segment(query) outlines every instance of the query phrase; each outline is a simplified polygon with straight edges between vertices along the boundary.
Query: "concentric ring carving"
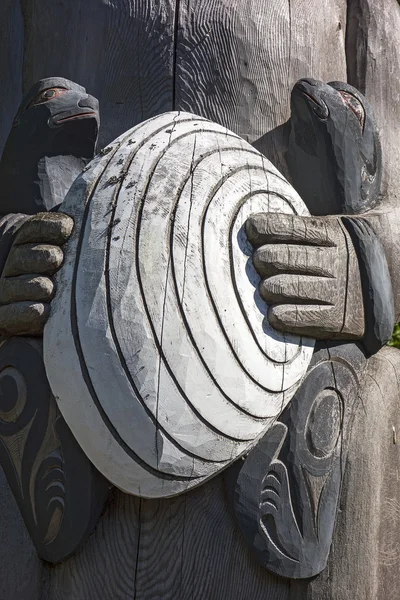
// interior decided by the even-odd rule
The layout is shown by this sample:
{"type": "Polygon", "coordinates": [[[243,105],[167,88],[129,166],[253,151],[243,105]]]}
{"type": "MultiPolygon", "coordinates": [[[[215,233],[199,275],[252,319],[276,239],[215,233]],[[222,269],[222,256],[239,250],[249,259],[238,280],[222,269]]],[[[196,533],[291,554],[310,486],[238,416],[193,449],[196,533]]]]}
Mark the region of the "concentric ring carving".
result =
{"type": "Polygon", "coordinates": [[[145,496],[160,496],[178,493],[213,475],[247,450],[266,429],[294,393],[312,355],[313,342],[274,332],[266,320],[267,307],[258,294],[258,276],[251,265],[251,251],[242,227],[250,214],[266,211],[306,214],[305,206],[289,184],[263,156],[234,133],[198,117],[182,113],[168,113],[147,121],[120,138],[95,160],[70,191],[62,209],[75,218],[76,227],[59,280],[59,290],[45,334],[46,363],[49,379],[64,417],[89,457],[110,480],[126,491],[145,496]],[[73,359],[77,375],[71,383],[60,364],[73,359]]]}

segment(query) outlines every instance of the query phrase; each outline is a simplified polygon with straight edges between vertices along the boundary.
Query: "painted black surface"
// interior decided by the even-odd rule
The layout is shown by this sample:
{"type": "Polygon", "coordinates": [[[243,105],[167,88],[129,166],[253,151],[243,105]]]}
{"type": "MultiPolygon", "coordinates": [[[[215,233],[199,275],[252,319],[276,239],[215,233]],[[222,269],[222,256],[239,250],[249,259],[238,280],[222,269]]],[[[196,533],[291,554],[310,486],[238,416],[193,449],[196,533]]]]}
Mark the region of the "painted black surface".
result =
{"type": "Polygon", "coordinates": [[[56,563],[72,553],[91,533],[104,507],[109,491],[109,485],[88,460],[74,438],[59,412],[48,384],[42,357],[42,341],[23,338],[12,338],[3,342],[0,348],[0,460],[10,486],[40,558],[56,563]]]}
{"type": "Polygon", "coordinates": [[[308,578],[316,575],[324,569],[328,559],[337,510],[346,455],[346,445],[358,388],[358,377],[365,365],[365,357],[361,348],[354,344],[329,345],[321,343],[317,348],[305,380],[289,405],[275,424],[258,443],[245,460],[238,475],[234,495],[234,505],[240,529],[259,562],[270,571],[282,576],[292,578],[308,578]]]}
{"type": "MultiPolygon", "coordinates": [[[[288,162],[294,185],[313,215],[348,214],[362,214],[378,204],[382,170],[382,156],[377,125],[372,109],[362,94],[355,88],[345,83],[333,82],[327,84],[311,79],[302,79],[294,86],[291,98],[291,130],[288,153],[288,162]]],[[[344,217],[343,222],[350,234],[358,257],[362,284],[365,315],[365,328],[364,345],[369,354],[375,353],[390,339],[395,321],[394,304],[391,279],[383,246],[366,219],[344,217]]]]}
{"type": "Polygon", "coordinates": [[[382,243],[370,224],[366,219],[354,217],[343,217],[342,220],[350,235],[358,257],[363,295],[365,319],[365,332],[363,343],[367,351],[371,355],[376,353],[391,338],[395,322],[395,315],[394,300],[391,279],[385,252],[382,243]]]}
{"type": "Polygon", "coordinates": [[[377,126],[372,109],[362,94],[347,83],[333,82],[327,84],[311,79],[302,79],[294,86],[291,97],[291,129],[287,159],[293,184],[313,215],[359,214],[375,206],[379,199],[382,168],[382,155],[377,126]]]}
{"type": "Polygon", "coordinates": [[[15,213],[34,214],[41,211],[51,210],[62,202],[72,183],[82,170],[87,162],[94,156],[99,126],[99,115],[98,100],[87,94],[84,88],[64,78],[53,77],[42,80],[35,84],[22,101],[6,143],[0,163],[0,214],[15,213]]]}
{"type": "MultiPolygon", "coordinates": [[[[42,340],[30,338],[12,338],[2,341],[0,348],[0,461],[36,549],[40,557],[51,562],[58,562],[73,553],[92,531],[106,503],[110,486],[90,462],[77,443],[59,412],[47,380],[42,355],[42,340]]],[[[19,225],[30,215],[56,208],[63,200],[70,186],[94,154],[99,126],[98,102],[80,86],[66,79],[53,77],[42,80],[32,87],[21,104],[5,147],[0,165],[0,214],[9,213],[0,223],[0,268],[3,268],[19,225]]]]}

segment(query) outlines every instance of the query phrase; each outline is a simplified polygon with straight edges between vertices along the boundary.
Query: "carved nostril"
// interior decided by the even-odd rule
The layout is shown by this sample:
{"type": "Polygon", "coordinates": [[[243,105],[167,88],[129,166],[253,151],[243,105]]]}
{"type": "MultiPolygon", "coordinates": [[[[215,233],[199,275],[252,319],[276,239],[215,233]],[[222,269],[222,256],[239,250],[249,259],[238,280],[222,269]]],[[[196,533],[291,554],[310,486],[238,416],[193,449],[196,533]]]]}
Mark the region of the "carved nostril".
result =
{"type": "Polygon", "coordinates": [[[78,101],[78,106],[81,108],[89,108],[94,111],[98,111],[98,102],[93,96],[87,95],[87,96],[83,98],[78,101]]]}

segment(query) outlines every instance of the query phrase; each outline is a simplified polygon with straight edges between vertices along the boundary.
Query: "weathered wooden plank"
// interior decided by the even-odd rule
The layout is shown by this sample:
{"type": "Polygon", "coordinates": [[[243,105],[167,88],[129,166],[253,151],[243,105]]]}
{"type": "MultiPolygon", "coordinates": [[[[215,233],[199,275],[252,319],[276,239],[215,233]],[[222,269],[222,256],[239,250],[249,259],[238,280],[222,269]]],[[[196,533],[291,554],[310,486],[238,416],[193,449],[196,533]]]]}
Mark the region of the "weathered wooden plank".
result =
{"type": "Polygon", "coordinates": [[[84,546],[77,553],[68,560],[51,568],[46,581],[44,597],[47,600],[96,600],[100,598],[116,600],[126,600],[139,599],[135,592],[138,551],[138,542],[140,535],[140,499],[115,491],[114,497],[92,536],[84,546]]]}
{"type": "Polygon", "coordinates": [[[95,532],[86,545],[75,557],[51,569],[51,579],[48,585],[46,600],[74,600],[79,597],[88,600],[96,600],[100,597],[112,600],[214,600],[228,599],[239,600],[288,600],[290,582],[271,575],[255,562],[236,528],[235,520],[227,495],[224,479],[220,476],[200,488],[174,499],[156,500],[140,500],[117,491],[114,500],[95,532]]]}
{"type": "Polygon", "coordinates": [[[384,181],[385,186],[383,192],[391,195],[399,191],[400,173],[398,167],[400,160],[400,147],[398,142],[400,135],[400,80],[398,75],[400,71],[399,33],[400,29],[400,7],[397,0],[348,0],[348,24],[346,38],[346,51],[348,70],[348,82],[364,93],[374,109],[382,132],[381,140],[383,153],[384,181]]]}
{"type": "Polygon", "coordinates": [[[288,582],[275,577],[255,564],[236,528],[230,504],[227,500],[225,484],[221,476],[203,486],[177,499],[142,502],[142,521],[137,578],[137,598],[141,600],[151,600],[158,598],[165,600],[179,599],[210,600],[249,598],[256,600],[271,598],[278,600],[287,600],[288,582]]]}
{"type": "Polygon", "coordinates": [[[62,76],[83,84],[90,93],[100,100],[102,125],[99,146],[103,147],[117,136],[136,124],[156,114],[172,109],[174,20],[175,0],[162,0],[156,3],[151,0],[124,0],[117,2],[110,0],[77,0],[73,2],[54,2],[50,0],[22,0],[25,28],[25,52],[23,72],[23,86],[26,91],[37,81],[47,76],[62,76]]]}
{"type": "Polygon", "coordinates": [[[265,4],[264,0],[250,0],[246,2],[227,0],[182,0],[180,5],[177,53],[175,108],[195,113],[225,125],[256,146],[286,175],[285,152],[287,148],[287,129],[283,125],[290,116],[290,94],[293,84],[301,77],[311,76],[326,81],[346,78],[344,39],[346,16],[346,0],[324,0],[317,5],[311,0],[298,0],[291,2],[280,0],[265,4]]]}
{"type": "Polygon", "coordinates": [[[24,27],[19,3],[14,0],[5,0],[1,3],[0,12],[1,33],[0,38],[0,71],[3,84],[0,89],[0,155],[9,132],[12,121],[17,111],[22,95],[22,71],[24,27]]]}

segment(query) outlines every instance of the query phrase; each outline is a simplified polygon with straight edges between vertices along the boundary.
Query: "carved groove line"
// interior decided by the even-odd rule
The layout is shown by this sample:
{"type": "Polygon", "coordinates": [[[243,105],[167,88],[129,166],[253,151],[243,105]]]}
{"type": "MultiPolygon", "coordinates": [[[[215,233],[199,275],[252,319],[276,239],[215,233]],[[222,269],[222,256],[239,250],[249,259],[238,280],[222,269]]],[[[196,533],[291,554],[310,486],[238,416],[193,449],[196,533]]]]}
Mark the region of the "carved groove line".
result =
{"type": "MultiPolygon", "coordinates": [[[[177,380],[163,350],[161,341],[157,333],[146,298],[140,270],[140,231],[143,208],[155,173],[160,163],[167,153],[173,151],[173,146],[182,142],[183,137],[196,136],[196,132],[187,132],[175,137],[153,162],[147,175],[147,182],[141,195],[138,212],[136,238],[136,262],[137,278],[145,310],[157,349],[166,368],[178,391],[197,418],[218,435],[236,442],[235,437],[213,427],[211,423],[205,420],[187,396],[177,380]]],[[[173,251],[175,216],[182,193],[190,178],[203,161],[217,153],[237,151],[235,146],[205,152],[192,164],[190,169],[184,177],[172,205],[170,235],[171,273],[177,297],[177,302],[185,325],[193,346],[213,383],[230,404],[236,404],[220,387],[204,359],[192,333],[186,317],[183,305],[179,300],[178,286],[174,268],[173,251]]],[[[107,236],[107,250],[106,255],[107,265],[105,269],[108,317],[113,340],[126,376],[135,394],[140,401],[146,412],[154,422],[155,417],[142,402],[140,394],[130,372],[119,343],[114,321],[109,275],[110,246],[113,234],[116,209],[123,184],[121,180],[117,185],[113,196],[110,220],[107,236]]],[[[253,169],[261,171],[261,166],[248,164],[244,166],[229,170],[215,186],[207,198],[201,222],[203,271],[208,292],[219,326],[231,349],[233,356],[242,370],[246,372],[245,366],[241,363],[224,329],[209,285],[205,266],[206,260],[204,253],[204,225],[208,209],[217,193],[228,179],[244,170],[248,173],[253,169]]],[[[159,129],[153,134],[142,141],[128,157],[121,167],[121,171],[129,180],[129,170],[140,149],[149,144],[161,133],[159,129]]],[[[175,442],[176,446],[190,457],[193,453],[182,447],[165,429],[157,419],[156,426],[169,439],[175,442]]],[[[262,194],[264,190],[249,192],[241,204],[258,194],[262,194]]],[[[251,418],[266,419],[261,415],[255,415],[238,406],[240,410],[251,418]]],[[[201,130],[202,137],[209,133],[214,134],[215,130],[206,127],[201,130]]],[[[242,149],[241,152],[259,157],[258,152],[242,149]]],[[[276,194],[282,200],[288,203],[293,212],[294,206],[282,195],[276,194]]],[[[248,374],[255,384],[265,391],[268,390],[248,374]]],[[[264,167],[262,174],[273,173],[264,167]]],[[[227,136],[240,141],[237,136],[227,134],[227,136]]],[[[99,183],[108,175],[105,170],[99,183]]],[[[234,224],[234,220],[228,225],[231,232],[234,224]]],[[[232,255],[232,240],[229,244],[230,255],[232,255]]],[[[292,360],[296,358],[301,350],[301,342],[300,347],[292,360]]],[[[85,227],[85,220],[82,225],[82,232],[85,227]]],[[[203,457],[203,461],[212,462],[203,457]]],[[[167,130],[172,124],[165,126],[167,130]]],[[[240,205],[235,213],[239,213],[240,205]]],[[[95,189],[90,197],[93,198],[95,189]]],[[[255,332],[250,330],[253,337],[255,332]]],[[[240,305],[243,316],[243,309],[240,305]]]]}

